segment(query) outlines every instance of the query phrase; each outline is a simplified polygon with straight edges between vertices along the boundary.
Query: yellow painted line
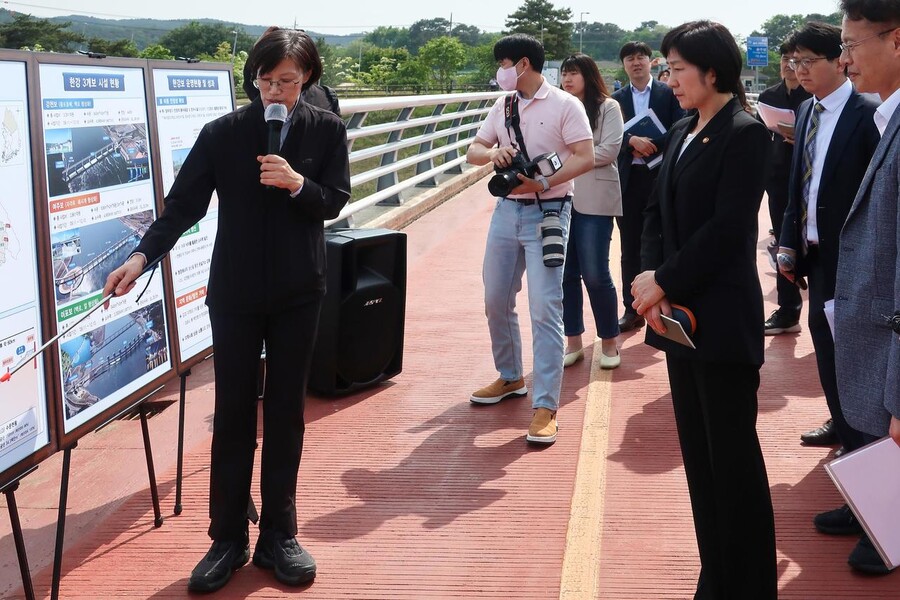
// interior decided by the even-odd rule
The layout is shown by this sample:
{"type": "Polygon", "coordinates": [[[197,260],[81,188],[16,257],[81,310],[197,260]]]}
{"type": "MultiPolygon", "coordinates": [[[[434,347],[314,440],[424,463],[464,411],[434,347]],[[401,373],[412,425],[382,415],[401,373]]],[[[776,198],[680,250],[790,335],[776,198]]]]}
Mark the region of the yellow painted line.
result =
{"type": "MultiPolygon", "coordinates": [[[[606,456],[609,439],[609,426],[612,389],[612,370],[600,369],[601,344],[599,338],[594,344],[581,441],[563,560],[559,600],[594,600],[600,597],[600,561],[605,503],[606,469],[606,456]]],[[[617,230],[612,237],[609,254],[611,275],[618,288],[621,284],[620,261],[620,240],[617,230]]],[[[617,311],[622,310],[621,304],[617,302],[617,311]]],[[[621,299],[621,289],[616,296],[621,299]]]]}

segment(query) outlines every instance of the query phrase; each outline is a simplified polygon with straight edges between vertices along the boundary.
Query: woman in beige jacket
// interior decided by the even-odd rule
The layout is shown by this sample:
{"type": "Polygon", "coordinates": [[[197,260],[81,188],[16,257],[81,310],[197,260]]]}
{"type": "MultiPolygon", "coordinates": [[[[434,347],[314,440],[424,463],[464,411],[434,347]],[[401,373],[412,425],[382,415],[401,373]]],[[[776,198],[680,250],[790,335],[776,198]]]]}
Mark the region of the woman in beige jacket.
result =
{"type": "Polygon", "coordinates": [[[577,53],[566,58],[561,65],[562,88],[582,101],[593,129],[594,155],[594,169],[576,178],[574,200],[564,270],[563,288],[564,330],[568,339],[564,365],[569,366],[582,359],[584,354],[581,336],[584,332],[582,280],[587,291],[601,343],[601,367],[611,369],[619,366],[620,358],[617,346],[619,331],[617,317],[617,294],[609,269],[609,253],[614,217],[622,214],[622,201],[617,164],[617,158],[623,137],[623,118],[618,103],[611,98],[594,60],[585,54],[577,53]]]}

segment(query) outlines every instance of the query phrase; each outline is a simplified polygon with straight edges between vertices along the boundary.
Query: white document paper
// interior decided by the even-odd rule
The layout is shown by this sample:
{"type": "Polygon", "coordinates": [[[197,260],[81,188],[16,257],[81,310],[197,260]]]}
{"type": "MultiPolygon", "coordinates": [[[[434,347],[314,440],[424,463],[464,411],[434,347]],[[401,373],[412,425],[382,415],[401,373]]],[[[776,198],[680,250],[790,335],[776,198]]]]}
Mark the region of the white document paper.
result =
{"type": "Polygon", "coordinates": [[[661,313],[660,317],[666,327],[666,332],[661,336],[696,350],[695,345],[684,329],[680,322],[661,313]]]}
{"type": "Polygon", "coordinates": [[[769,129],[777,133],[782,134],[778,127],[778,122],[792,126],[795,124],[795,114],[793,110],[787,109],[777,108],[761,102],[757,102],[757,109],[758,113],[765,124],[769,129]]]}
{"type": "Polygon", "coordinates": [[[900,447],[891,438],[887,437],[825,464],[825,469],[857,517],[882,559],[889,568],[900,567],[900,527],[897,522],[900,509],[900,447]]]}
{"type": "Polygon", "coordinates": [[[824,313],[831,332],[832,337],[834,340],[835,330],[835,325],[834,320],[835,316],[835,301],[836,300],[832,299],[825,302],[824,307],[824,313]]]}

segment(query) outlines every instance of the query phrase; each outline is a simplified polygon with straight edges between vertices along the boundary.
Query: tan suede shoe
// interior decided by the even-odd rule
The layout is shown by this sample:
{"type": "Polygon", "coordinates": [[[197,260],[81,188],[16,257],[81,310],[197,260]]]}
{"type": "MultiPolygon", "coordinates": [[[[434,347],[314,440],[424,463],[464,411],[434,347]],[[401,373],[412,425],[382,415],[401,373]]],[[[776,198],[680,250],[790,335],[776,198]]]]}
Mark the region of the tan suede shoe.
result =
{"type": "Polygon", "coordinates": [[[506,381],[501,378],[489,385],[474,392],[470,398],[470,402],[478,404],[495,404],[508,397],[520,397],[526,395],[528,390],[522,377],[514,381],[506,381]]]}
{"type": "Polygon", "coordinates": [[[526,439],[528,442],[544,444],[551,444],[556,441],[558,428],[556,413],[544,408],[538,408],[535,412],[526,439]]]}

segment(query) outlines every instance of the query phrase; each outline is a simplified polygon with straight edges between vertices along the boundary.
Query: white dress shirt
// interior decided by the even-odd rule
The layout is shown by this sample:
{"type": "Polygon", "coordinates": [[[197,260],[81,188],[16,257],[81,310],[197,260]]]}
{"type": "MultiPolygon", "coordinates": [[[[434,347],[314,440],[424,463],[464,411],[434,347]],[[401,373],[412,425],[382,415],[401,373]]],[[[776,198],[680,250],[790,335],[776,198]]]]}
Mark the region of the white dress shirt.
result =
{"type": "Polygon", "coordinates": [[[876,126],[882,137],[890,120],[900,104],[900,87],[892,93],[893,94],[883,101],[883,102],[876,110],[873,116],[876,126]]]}

